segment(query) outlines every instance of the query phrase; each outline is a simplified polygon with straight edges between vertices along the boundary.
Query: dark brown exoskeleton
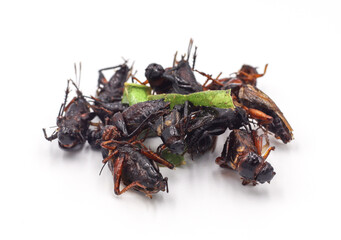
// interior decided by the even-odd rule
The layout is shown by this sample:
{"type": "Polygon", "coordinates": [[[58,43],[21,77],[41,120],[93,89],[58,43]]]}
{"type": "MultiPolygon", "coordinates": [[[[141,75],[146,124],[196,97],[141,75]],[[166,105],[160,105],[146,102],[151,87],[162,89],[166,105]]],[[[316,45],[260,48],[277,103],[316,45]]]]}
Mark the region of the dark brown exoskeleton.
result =
{"type": "Polygon", "coordinates": [[[155,100],[143,102],[138,103],[131,106],[122,112],[117,113],[110,119],[110,123],[112,123],[116,125],[118,129],[122,132],[124,137],[134,135],[144,130],[148,127],[148,122],[153,121],[160,116],[165,114],[170,111],[169,107],[171,103],[166,102],[162,99],[158,100],[155,100]]]}
{"type": "MultiPolygon", "coordinates": [[[[287,143],[293,139],[293,130],[281,111],[274,102],[273,100],[260,90],[256,87],[248,84],[242,86],[239,91],[238,96],[239,101],[244,107],[248,108],[250,113],[254,112],[259,111],[271,117],[273,121],[267,121],[267,119],[262,118],[257,122],[262,125],[271,132],[274,133],[276,138],[281,139],[283,143],[287,143]]],[[[255,116],[260,115],[256,113],[257,114],[252,114],[255,116]]]]}
{"type": "Polygon", "coordinates": [[[254,86],[258,85],[257,84],[257,79],[265,75],[267,70],[268,64],[266,64],[263,74],[259,74],[256,68],[249,65],[243,65],[240,70],[236,73],[236,77],[232,77],[224,78],[219,79],[221,73],[216,77],[218,78],[213,79],[212,76],[200,71],[196,70],[195,71],[206,77],[207,77],[207,79],[204,85],[206,90],[221,90],[230,89],[240,85],[241,84],[250,84],[254,86]],[[208,85],[206,85],[210,79],[212,82],[208,85]]]}
{"type": "Polygon", "coordinates": [[[145,75],[148,80],[142,84],[149,83],[154,91],[158,94],[165,93],[169,93],[188,94],[196,92],[203,91],[202,85],[198,83],[193,72],[196,56],[196,51],[193,57],[193,66],[191,67],[189,63],[189,59],[191,50],[193,44],[193,40],[191,38],[190,43],[188,49],[187,58],[186,60],[184,55],[179,62],[174,61],[174,66],[171,68],[164,69],[160,64],[153,63],[148,66],[145,71],[145,75]]]}
{"type": "Polygon", "coordinates": [[[259,74],[256,68],[249,65],[243,65],[239,71],[237,73],[236,78],[240,79],[244,84],[249,84],[255,86],[257,85],[257,78],[264,76],[266,73],[266,69],[267,71],[268,64],[266,64],[264,70],[263,74],[259,74]]]}
{"type": "Polygon", "coordinates": [[[241,130],[233,130],[230,134],[225,143],[221,156],[216,159],[217,164],[224,168],[229,168],[237,171],[243,180],[242,184],[245,185],[251,183],[254,185],[261,183],[270,182],[276,173],[275,173],[273,168],[266,160],[271,150],[275,149],[274,147],[268,148],[265,154],[261,156],[263,147],[262,142],[262,136],[257,135],[256,131],[249,132],[245,130],[239,129],[241,130]]]}
{"type": "Polygon", "coordinates": [[[98,88],[96,97],[91,97],[94,101],[93,109],[104,124],[106,118],[113,116],[117,112],[121,112],[129,106],[129,105],[121,102],[123,94],[124,88],[124,83],[128,80],[131,70],[124,62],[124,64],[99,70],[98,88]],[[109,82],[105,77],[102,72],[104,71],[112,69],[118,69],[110,79],[109,82]]]}
{"type": "Polygon", "coordinates": [[[232,129],[236,129],[249,124],[246,112],[242,108],[226,109],[211,107],[196,107],[187,101],[184,105],[176,105],[169,114],[166,114],[157,119],[154,123],[150,123],[151,128],[161,137],[163,144],[159,146],[158,151],[159,152],[167,147],[172,153],[179,154],[184,153],[185,150],[191,154],[203,153],[213,148],[217,136],[224,133],[227,128],[232,129]]]}
{"type": "Polygon", "coordinates": [[[187,119],[189,109],[188,105],[190,104],[187,100],[184,105],[175,105],[173,109],[169,113],[159,117],[154,122],[150,122],[149,124],[151,128],[156,134],[156,135],[160,137],[163,142],[158,148],[158,152],[160,152],[167,148],[174,154],[180,154],[184,153],[185,149],[185,123],[187,119]]]}
{"type": "Polygon", "coordinates": [[[146,81],[141,84],[145,84],[149,83],[154,92],[158,94],[167,93],[171,93],[175,92],[174,86],[172,86],[176,83],[174,82],[175,80],[171,73],[170,69],[164,69],[161,65],[156,63],[153,63],[148,65],[148,66],[145,70],[145,75],[147,79],[146,81]]]}
{"type": "Polygon", "coordinates": [[[177,154],[181,154],[186,151],[192,154],[197,153],[203,153],[214,146],[216,136],[217,136],[225,132],[227,128],[232,129],[237,129],[248,124],[249,124],[247,115],[242,108],[227,109],[223,109],[211,107],[196,107],[187,101],[186,101],[184,105],[177,105],[172,109],[170,113],[159,117],[155,122],[150,122],[151,129],[153,129],[162,140],[163,144],[159,146],[158,151],[159,152],[167,148],[173,153],[177,154]]]}
{"type": "Polygon", "coordinates": [[[86,141],[86,134],[90,124],[90,121],[95,117],[95,113],[90,111],[89,103],[85,99],[82,93],[78,88],[75,83],[71,80],[68,80],[64,103],[61,106],[57,119],[57,130],[49,137],[47,137],[46,131],[44,128],[43,130],[45,138],[49,141],[59,138],[58,139],[59,146],[63,149],[80,149],[86,141]],[[66,106],[67,99],[69,92],[69,82],[71,81],[77,90],[77,97],[74,97],[66,106]]]}
{"type": "MultiPolygon", "coordinates": [[[[224,85],[219,87],[222,89],[231,89],[232,96],[234,100],[235,105],[243,108],[247,112],[251,119],[255,119],[259,125],[273,133],[277,139],[281,139],[285,143],[290,142],[293,138],[293,130],[281,111],[272,99],[256,87],[256,79],[265,74],[267,68],[267,64],[263,74],[258,74],[255,69],[249,66],[245,67],[245,64],[238,73],[239,78],[244,76],[243,80],[238,78],[220,79],[214,79],[224,85]]],[[[212,76],[200,72],[208,78],[212,76]]]]}
{"type": "Polygon", "coordinates": [[[190,39],[190,42],[188,48],[187,58],[186,61],[184,55],[181,60],[173,67],[172,72],[172,73],[175,78],[178,87],[180,92],[176,92],[182,94],[187,94],[196,92],[203,91],[203,89],[202,85],[198,83],[196,79],[193,71],[195,63],[196,56],[196,50],[193,57],[193,66],[191,67],[189,63],[189,59],[193,43],[193,39],[190,39]]]}
{"type": "Polygon", "coordinates": [[[111,140],[112,136],[110,131],[106,131],[103,135],[101,146],[104,151],[104,158],[103,163],[107,163],[114,177],[114,188],[115,194],[119,195],[125,192],[131,188],[144,193],[148,197],[152,198],[152,194],[162,191],[168,190],[168,178],[163,178],[156,163],[156,162],[171,169],[175,168],[173,164],[167,161],[152,151],[148,149],[139,141],[129,140],[131,141],[121,141],[111,140]],[[120,186],[121,180],[126,186],[124,189],[120,190],[120,186]]]}
{"type": "Polygon", "coordinates": [[[216,136],[223,134],[227,128],[231,129],[239,129],[240,127],[248,125],[249,123],[246,112],[240,107],[226,109],[211,107],[197,107],[197,110],[190,113],[188,119],[186,131],[186,143],[188,152],[193,155],[194,154],[203,153],[213,148],[216,140],[216,136]]]}
{"type": "Polygon", "coordinates": [[[159,117],[165,114],[169,113],[169,107],[170,103],[162,100],[164,99],[150,101],[137,103],[129,107],[122,112],[118,112],[114,114],[111,118],[105,121],[109,124],[105,127],[101,127],[98,129],[89,131],[88,134],[89,143],[95,148],[99,148],[101,139],[104,133],[104,131],[111,132],[113,140],[128,140],[134,136],[138,136],[142,131],[146,130],[149,126],[149,122],[153,122],[159,117]]]}

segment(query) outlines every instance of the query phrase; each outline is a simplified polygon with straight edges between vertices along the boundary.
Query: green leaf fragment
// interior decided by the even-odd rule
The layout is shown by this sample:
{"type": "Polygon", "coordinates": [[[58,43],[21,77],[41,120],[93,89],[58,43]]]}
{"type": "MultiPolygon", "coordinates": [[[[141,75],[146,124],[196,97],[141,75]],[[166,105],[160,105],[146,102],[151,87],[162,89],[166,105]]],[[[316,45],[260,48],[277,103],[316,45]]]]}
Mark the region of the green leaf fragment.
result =
{"type": "MultiPolygon", "coordinates": [[[[202,106],[222,108],[234,108],[233,101],[229,90],[219,90],[198,92],[187,95],[175,94],[167,94],[151,95],[151,88],[147,86],[138,84],[130,83],[125,83],[125,87],[123,96],[122,101],[124,103],[128,103],[130,106],[137,103],[142,102],[153,100],[163,99],[166,101],[171,103],[170,106],[172,108],[176,105],[182,105],[187,101],[191,102],[194,106],[202,106]]],[[[161,157],[172,163],[176,166],[180,166],[186,164],[184,156],[172,153],[168,148],[161,153],[161,157]]],[[[141,134],[141,136],[145,135],[141,134]]]]}
{"type": "Polygon", "coordinates": [[[125,86],[122,101],[124,103],[128,103],[130,106],[137,103],[142,102],[148,101],[148,95],[152,94],[151,93],[151,88],[147,86],[139,84],[131,83],[126,83],[124,84],[125,86]]]}
{"type": "Polygon", "coordinates": [[[229,90],[214,90],[210,91],[206,91],[198,92],[186,95],[176,94],[169,94],[149,95],[147,100],[153,100],[164,99],[172,104],[170,106],[172,109],[176,105],[183,104],[187,101],[191,102],[194,106],[202,106],[222,108],[234,108],[233,101],[229,90]]]}
{"type": "Polygon", "coordinates": [[[184,159],[184,156],[172,153],[168,148],[161,153],[161,157],[165,159],[173,164],[177,167],[183,165],[187,164],[186,163],[184,159]]]}

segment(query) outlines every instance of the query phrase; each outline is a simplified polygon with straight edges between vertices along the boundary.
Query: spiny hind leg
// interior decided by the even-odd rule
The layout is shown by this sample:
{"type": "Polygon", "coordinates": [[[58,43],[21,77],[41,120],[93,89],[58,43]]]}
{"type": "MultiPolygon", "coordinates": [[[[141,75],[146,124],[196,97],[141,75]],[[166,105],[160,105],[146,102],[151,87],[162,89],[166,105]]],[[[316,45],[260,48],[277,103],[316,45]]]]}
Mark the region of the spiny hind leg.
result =
{"type": "Polygon", "coordinates": [[[120,189],[121,178],[122,174],[123,166],[124,160],[125,162],[126,155],[118,157],[114,164],[114,169],[113,167],[114,174],[113,172],[114,178],[114,190],[116,195],[120,195],[132,188],[137,187],[141,187],[139,188],[144,189],[146,189],[141,191],[144,192],[145,192],[147,196],[151,198],[151,195],[147,193],[146,186],[143,185],[137,181],[135,181],[131,183],[127,186],[121,190],[120,189]]]}

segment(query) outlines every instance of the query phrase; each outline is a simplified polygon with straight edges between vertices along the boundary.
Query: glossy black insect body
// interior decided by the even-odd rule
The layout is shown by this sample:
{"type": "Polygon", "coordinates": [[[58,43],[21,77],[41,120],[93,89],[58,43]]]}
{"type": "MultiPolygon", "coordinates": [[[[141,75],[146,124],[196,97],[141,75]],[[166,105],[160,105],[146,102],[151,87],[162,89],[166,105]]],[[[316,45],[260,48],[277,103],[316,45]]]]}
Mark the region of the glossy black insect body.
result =
{"type": "Polygon", "coordinates": [[[167,147],[172,153],[178,154],[182,154],[185,150],[185,121],[188,114],[188,102],[186,102],[184,106],[180,105],[174,106],[170,113],[159,117],[154,123],[150,122],[151,129],[153,129],[156,133],[162,139],[163,143],[158,149],[160,151],[167,147]]]}
{"type": "Polygon", "coordinates": [[[67,86],[65,100],[60,109],[57,119],[57,130],[48,138],[45,129],[43,129],[44,135],[47,140],[51,141],[58,138],[59,146],[63,149],[79,149],[84,144],[86,140],[86,136],[91,120],[95,117],[95,113],[90,111],[89,103],[85,99],[78,87],[70,79],[67,86]],[[69,82],[71,81],[77,89],[77,96],[72,99],[66,107],[67,97],[69,93],[69,82]]]}
{"type": "Polygon", "coordinates": [[[170,69],[165,70],[161,65],[156,63],[153,63],[148,65],[148,66],[145,70],[145,75],[151,87],[157,94],[168,93],[173,93],[177,90],[175,90],[176,86],[174,86],[175,84],[175,80],[171,73],[170,69]]]}
{"type": "Polygon", "coordinates": [[[113,116],[116,112],[120,112],[127,108],[130,105],[121,103],[124,89],[124,84],[127,80],[129,76],[129,72],[132,70],[125,64],[107,68],[99,70],[98,88],[97,93],[97,98],[92,97],[94,101],[95,105],[92,107],[100,119],[105,123],[105,118],[113,116]],[[118,69],[110,79],[109,82],[103,74],[103,71],[112,69],[116,69],[117,67],[118,69]]]}
{"type": "MultiPolygon", "coordinates": [[[[189,58],[193,42],[192,38],[189,45],[187,59],[183,56],[181,60],[171,68],[164,69],[160,64],[153,63],[148,66],[145,71],[145,75],[149,83],[153,89],[157,94],[165,93],[169,93],[188,94],[196,92],[203,91],[203,87],[197,81],[193,72],[194,66],[191,67],[189,63],[189,58]]],[[[195,60],[196,55],[194,53],[194,58],[195,60]]],[[[194,62],[193,60],[193,66],[194,62]]]]}
{"type": "Polygon", "coordinates": [[[214,147],[215,137],[225,132],[227,128],[232,129],[239,129],[240,127],[248,125],[249,123],[246,112],[241,108],[237,107],[233,109],[225,109],[210,107],[198,107],[197,111],[193,111],[189,116],[186,131],[186,141],[188,152],[192,154],[203,153],[214,147]]]}
{"type": "Polygon", "coordinates": [[[269,184],[275,174],[273,167],[269,163],[265,161],[268,156],[270,151],[275,149],[273,147],[269,148],[263,156],[261,157],[262,147],[261,137],[258,137],[254,131],[251,133],[245,130],[233,130],[230,134],[225,143],[221,156],[216,159],[216,163],[222,167],[233,169],[239,173],[243,180],[242,184],[245,185],[251,183],[255,185],[258,183],[263,183],[268,182],[269,184]]]}
{"type": "Polygon", "coordinates": [[[115,194],[119,195],[130,189],[134,189],[143,193],[147,196],[151,198],[153,194],[162,191],[168,190],[168,185],[167,178],[163,178],[156,163],[159,163],[172,169],[175,166],[145,147],[141,142],[127,142],[110,140],[108,141],[103,141],[101,145],[104,150],[104,158],[103,163],[107,162],[114,178],[114,188],[115,194]],[[121,180],[126,186],[124,189],[120,190],[120,186],[121,180]]]}
{"type": "Polygon", "coordinates": [[[175,78],[177,85],[175,86],[179,89],[177,93],[184,94],[188,94],[196,92],[203,91],[203,89],[202,85],[198,83],[196,79],[193,71],[191,66],[189,65],[188,58],[186,61],[183,57],[180,62],[175,66],[172,72],[172,73],[175,78]]]}
{"type": "Polygon", "coordinates": [[[98,88],[97,93],[97,97],[103,102],[111,102],[120,101],[122,98],[123,93],[124,89],[124,83],[127,81],[129,73],[131,69],[125,64],[124,64],[116,66],[102,69],[99,70],[98,88]],[[116,69],[117,67],[118,69],[110,79],[109,81],[107,80],[103,74],[103,71],[112,69],[116,69]]]}
{"type": "Polygon", "coordinates": [[[166,102],[162,99],[150,101],[137,103],[129,107],[122,112],[118,112],[114,114],[111,118],[106,121],[109,125],[103,126],[99,125],[97,129],[88,131],[88,137],[90,145],[95,148],[99,148],[100,142],[104,134],[111,137],[107,137],[106,140],[111,140],[109,139],[118,140],[126,140],[139,135],[143,131],[150,127],[150,122],[156,121],[156,119],[165,114],[169,113],[169,102],[166,102]]]}
{"type": "Polygon", "coordinates": [[[293,139],[293,135],[291,126],[273,100],[260,90],[256,87],[248,84],[242,86],[239,91],[238,96],[239,102],[249,109],[255,109],[261,111],[271,117],[273,121],[268,121],[262,122],[262,119],[258,122],[271,132],[275,134],[275,137],[281,139],[285,143],[287,143],[293,139]]]}
{"type": "MultiPolygon", "coordinates": [[[[290,142],[293,138],[293,130],[281,111],[271,98],[255,86],[257,78],[262,76],[266,73],[267,65],[265,67],[264,74],[258,74],[257,69],[248,65],[243,65],[241,69],[237,74],[237,78],[216,79],[209,87],[213,89],[231,89],[232,96],[234,100],[235,105],[243,108],[248,114],[250,118],[256,120],[258,125],[263,127],[275,135],[276,138],[280,139],[285,143],[290,142]]],[[[201,72],[199,72],[203,75],[212,80],[211,76],[201,72]]]]}
{"type": "Polygon", "coordinates": [[[127,134],[131,134],[139,128],[139,132],[143,130],[148,126],[148,122],[152,121],[159,117],[159,116],[169,112],[169,107],[170,103],[166,102],[162,99],[159,100],[155,100],[143,102],[138,103],[131,106],[125,110],[121,113],[118,113],[113,116],[112,121],[118,128],[122,130],[123,133],[127,134]]]}

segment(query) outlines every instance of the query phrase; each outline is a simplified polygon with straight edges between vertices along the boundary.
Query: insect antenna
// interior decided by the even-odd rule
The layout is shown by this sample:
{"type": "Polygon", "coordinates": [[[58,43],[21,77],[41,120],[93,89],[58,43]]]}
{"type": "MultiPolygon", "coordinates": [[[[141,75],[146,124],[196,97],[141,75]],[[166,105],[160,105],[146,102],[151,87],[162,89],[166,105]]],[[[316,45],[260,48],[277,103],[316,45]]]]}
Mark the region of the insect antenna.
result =
{"type": "Polygon", "coordinates": [[[197,46],[195,46],[195,49],[193,57],[192,71],[194,71],[196,61],[197,55],[197,46]]]}
{"type": "Polygon", "coordinates": [[[128,64],[126,63],[130,60],[128,59],[123,58],[125,57],[120,57],[123,59],[124,63],[124,64],[128,64]]]}
{"type": "Polygon", "coordinates": [[[131,76],[132,80],[132,81],[134,84],[133,79],[133,78],[137,72],[137,69],[133,75],[133,69],[135,61],[134,61],[131,66],[128,73],[127,77],[127,81],[131,76]]]}
{"type": "Polygon", "coordinates": [[[69,85],[69,79],[67,82],[67,87],[65,91],[65,96],[64,101],[61,106],[59,111],[58,116],[59,117],[61,116],[65,109],[66,104],[68,96],[69,92],[70,94],[69,85]]]}
{"type": "Polygon", "coordinates": [[[174,56],[173,63],[173,68],[174,68],[177,62],[177,59],[176,61],[178,52],[177,50],[174,56]]]}
{"type": "Polygon", "coordinates": [[[193,44],[193,39],[191,38],[189,43],[187,55],[187,62],[189,59],[190,55],[193,44]]]}
{"type": "Polygon", "coordinates": [[[74,63],[75,76],[76,82],[77,80],[77,68],[76,63],[74,63]]]}
{"type": "Polygon", "coordinates": [[[82,65],[80,61],[79,64],[79,76],[78,73],[76,63],[74,63],[75,75],[75,79],[77,83],[77,84],[71,79],[68,80],[69,82],[70,80],[75,87],[76,88],[78,97],[80,97],[84,98],[84,97],[81,91],[80,90],[81,73],[82,65]]]}
{"type": "Polygon", "coordinates": [[[76,63],[74,63],[75,74],[75,78],[77,83],[78,88],[80,88],[81,71],[81,62],[79,62],[79,77],[78,75],[76,63]]]}
{"type": "Polygon", "coordinates": [[[76,83],[71,79],[67,80],[72,82],[71,83],[75,86],[75,87],[77,91],[77,95],[83,97],[83,96],[76,83]]]}
{"type": "Polygon", "coordinates": [[[81,75],[82,65],[80,61],[79,64],[79,73],[78,86],[80,89],[81,75]]]}
{"type": "Polygon", "coordinates": [[[134,80],[138,81],[141,85],[142,81],[141,83],[135,76],[136,75],[138,71],[136,70],[134,74],[131,75],[132,84],[133,82],[134,84],[134,80]]]}
{"type": "Polygon", "coordinates": [[[58,116],[59,118],[62,114],[65,108],[65,104],[63,103],[62,103],[60,108],[59,111],[58,116]]]}
{"type": "Polygon", "coordinates": [[[104,168],[107,163],[108,162],[105,162],[102,167],[99,173],[99,177],[100,176],[104,168]]]}

